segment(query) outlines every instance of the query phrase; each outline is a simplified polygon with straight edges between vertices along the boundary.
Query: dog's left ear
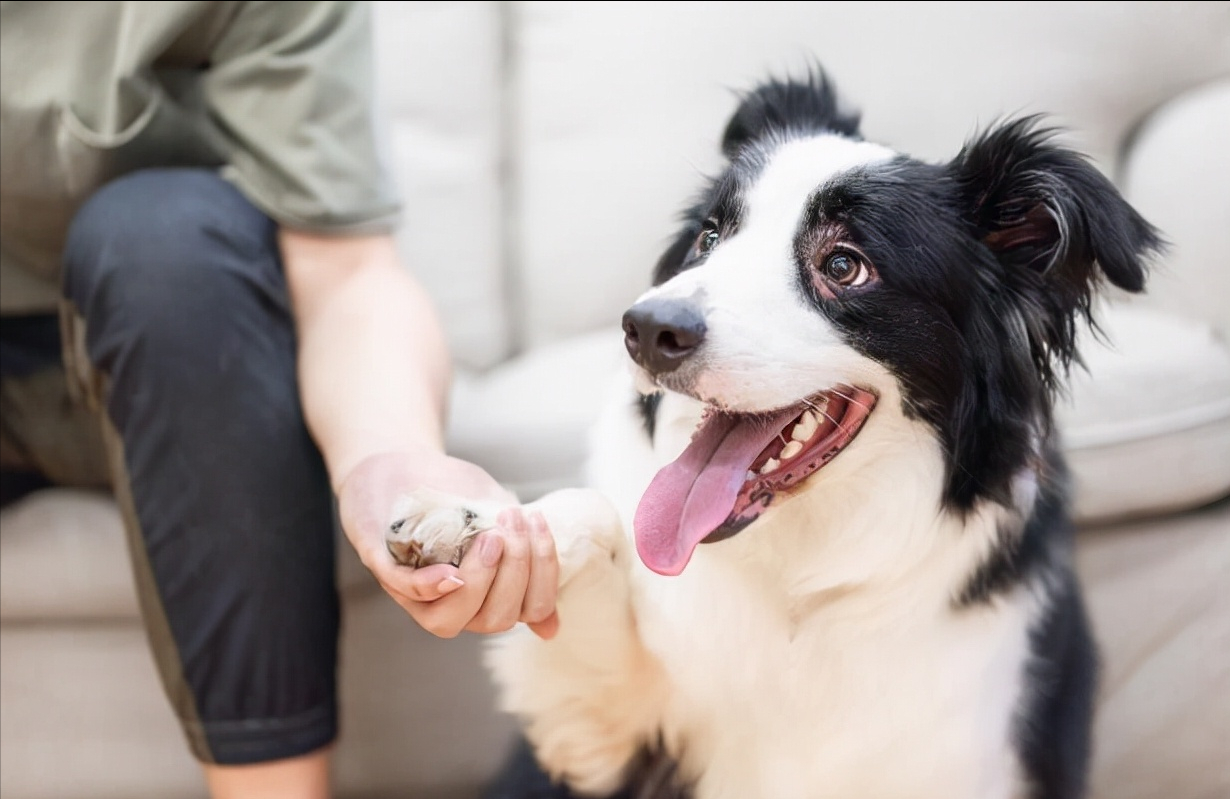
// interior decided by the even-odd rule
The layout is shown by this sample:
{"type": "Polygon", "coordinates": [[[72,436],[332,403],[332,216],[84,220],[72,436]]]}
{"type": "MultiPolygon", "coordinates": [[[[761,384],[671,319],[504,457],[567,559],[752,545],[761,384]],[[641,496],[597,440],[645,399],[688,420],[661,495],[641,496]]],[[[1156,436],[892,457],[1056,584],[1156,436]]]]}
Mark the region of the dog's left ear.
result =
{"type": "Polygon", "coordinates": [[[1036,287],[1038,279],[1053,310],[1063,313],[1088,312],[1091,291],[1100,280],[1099,271],[1114,285],[1133,293],[1144,290],[1147,258],[1163,246],[1159,233],[1126,202],[1112,183],[1079,154],[1053,143],[1054,131],[1039,128],[1037,116],[1004,123],[969,142],[949,166],[957,182],[975,235],[1010,272],[1036,287]]]}

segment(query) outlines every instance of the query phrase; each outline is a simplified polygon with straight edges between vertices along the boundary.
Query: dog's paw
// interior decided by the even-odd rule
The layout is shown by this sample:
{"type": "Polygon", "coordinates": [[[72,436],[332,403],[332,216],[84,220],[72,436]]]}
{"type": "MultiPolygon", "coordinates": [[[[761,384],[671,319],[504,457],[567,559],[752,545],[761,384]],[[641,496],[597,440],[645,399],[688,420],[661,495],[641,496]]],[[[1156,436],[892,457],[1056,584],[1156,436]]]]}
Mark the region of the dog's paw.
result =
{"type": "Polygon", "coordinates": [[[495,527],[497,508],[485,503],[473,502],[425,488],[421,488],[399,499],[394,509],[394,518],[386,533],[386,545],[391,555],[399,564],[415,568],[440,563],[459,565],[474,538],[480,533],[495,527]]]}
{"type": "MultiPolygon", "coordinates": [[[[440,563],[459,565],[476,535],[497,527],[497,516],[503,505],[471,501],[423,487],[399,499],[386,535],[386,547],[397,563],[415,568],[440,563]]],[[[524,509],[542,512],[553,535],[560,560],[561,585],[592,560],[612,560],[623,545],[622,527],[613,506],[598,492],[586,489],[565,489],[549,494],[524,509]]]]}
{"type": "Polygon", "coordinates": [[[530,506],[542,513],[555,539],[560,565],[560,582],[562,587],[594,561],[613,561],[625,548],[625,537],[619,515],[608,499],[600,492],[590,489],[569,488],[556,491],[541,498],[530,506]]]}

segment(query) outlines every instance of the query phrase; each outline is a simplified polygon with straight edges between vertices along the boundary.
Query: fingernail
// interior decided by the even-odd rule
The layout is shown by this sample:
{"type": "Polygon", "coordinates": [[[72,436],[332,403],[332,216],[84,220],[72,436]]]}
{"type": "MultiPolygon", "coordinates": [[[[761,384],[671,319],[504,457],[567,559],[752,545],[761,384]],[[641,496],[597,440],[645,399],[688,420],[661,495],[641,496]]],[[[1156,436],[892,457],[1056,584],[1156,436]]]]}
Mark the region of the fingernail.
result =
{"type": "Polygon", "coordinates": [[[453,575],[451,575],[440,582],[437,586],[437,591],[442,594],[448,594],[466,585],[461,579],[453,575]]]}
{"type": "Polygon", "coordinates": [[[497,535],[490,535],[485,538],[481,546],[481,552],[482,564],[487,567],[491,567],[495,566],[499,563],[504,547],[504,543],[503,538],[497,535]]]}

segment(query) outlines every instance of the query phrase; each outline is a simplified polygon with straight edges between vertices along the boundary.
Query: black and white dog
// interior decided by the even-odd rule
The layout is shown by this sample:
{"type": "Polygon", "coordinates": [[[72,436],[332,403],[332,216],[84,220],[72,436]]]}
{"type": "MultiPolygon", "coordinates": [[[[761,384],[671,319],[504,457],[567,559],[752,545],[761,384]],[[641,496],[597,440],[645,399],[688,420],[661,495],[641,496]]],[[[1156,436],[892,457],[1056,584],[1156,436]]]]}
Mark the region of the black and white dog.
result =
{"type": "MultiPolygon", "coordinates": [[[[743,799],[1070,799],[1083,796],[1095,683],[1095,653],[1072,566],[1065,475],[1051,421],[1052,403],[1100,282],[1139,292],[1159,237],[1098,171],[1031,118],[1005,122],[971,140],[950,163],[924,163],[859,137],[857,116],[841,108],[828,81],[819,73],[800,81],[769,81],[745,96],[723,134],[726,169],[705,186],[655,270],[654,285],[623,317],[633,377],[597,427],[592,458],[594,486],[618,508],[585,491],[560,492],[541,501],[561,551],[560,635],[548,643],[516,630],[493,646],[489,660],[506,708],[520,717],[540,765],[556,780],[558,795],[743,799]]],[[[493,525],[489,509],[458,509],[445,498],[413,497],[390,547],[453,550],[466,534],[493,525]]]]}

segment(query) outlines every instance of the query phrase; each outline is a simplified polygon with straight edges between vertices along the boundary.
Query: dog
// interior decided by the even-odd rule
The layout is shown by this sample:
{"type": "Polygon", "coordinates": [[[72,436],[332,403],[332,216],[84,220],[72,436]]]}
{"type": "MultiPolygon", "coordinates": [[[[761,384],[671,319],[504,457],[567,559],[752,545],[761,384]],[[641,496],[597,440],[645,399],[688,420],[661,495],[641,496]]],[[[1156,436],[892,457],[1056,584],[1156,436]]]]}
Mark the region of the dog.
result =
{"type": "MultiPolygon", "coordinates": [[[[1051,411],[1103,283],[1139,293],[1163,240],[1096,168],[1035,116],[1004,119],[970,138],[950,161],[929,164],[866,139],[822,69],[800,78],[769,78],[742,95],[720,141],[725,164],[684,210],[681,228],[654,268],[652,286],[622,317],[630,372],[594,431],[590,488],[549,495],[537,502],[560,543],[559,636],[543,642],[520,628],[494,640],[486,656],[504,707],[521,719],[535,759],[551,780],[548,794],[505,786],[506,795],[721,799],[1077,799],[1085,794],[1098,659],[1072,563],[1068,481],[1051,411]]],[[[401,509],[389,545],[404,560],[459,559],[467,534],[494,526],[495,508],[472,508],[453,498],[416,494],[401,509]]]]}

